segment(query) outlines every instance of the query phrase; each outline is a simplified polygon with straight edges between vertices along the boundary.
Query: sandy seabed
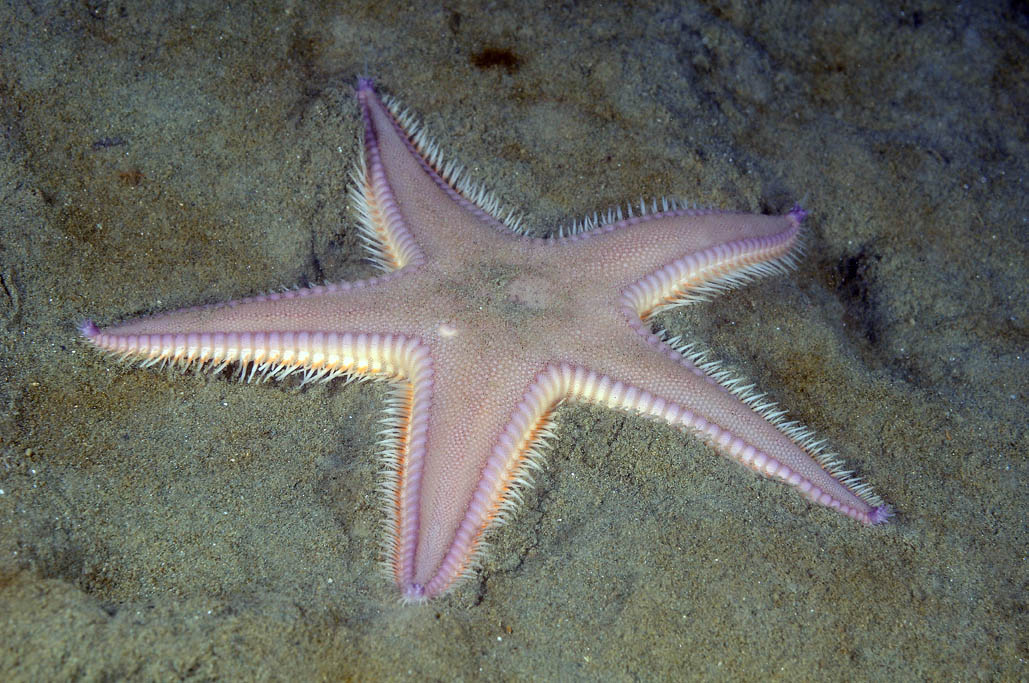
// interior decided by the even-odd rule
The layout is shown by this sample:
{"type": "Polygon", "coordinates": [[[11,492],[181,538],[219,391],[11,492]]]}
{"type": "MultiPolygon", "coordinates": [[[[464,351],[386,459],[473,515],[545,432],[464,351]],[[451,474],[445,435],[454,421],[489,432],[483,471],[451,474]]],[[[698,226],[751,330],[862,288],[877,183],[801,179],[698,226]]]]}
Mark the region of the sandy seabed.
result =
{"type": "Polygon", "coordinates": [[[869,3],[853,8],[789,2],[603,5],[405,5],[348,3],[224,8],[221,3],[73,3],[13,3],[0,8],[0,113],[3,117],[0,252],[0,676],[5,680],[192,679],[647,680],[673,677],[810,680],[1027,678],[1027,529],[1027,140],[1029,24],[1023,3],[869,3]],[[478,578],[425,607],[402,607],[379,569],[375,442],[384,392],[379,386],[240,385],[222,378],[140,370],[112,363],[87,349],[75,330],[86,317],[103,322],[304,284],[369,276],[345,197],[360,133],[352,86],[363,73],[419,114],[443,146],[541,234],[592,211],[644,197],[671,196],[749,211],[780,212],[799,199],[810,212],[807,255],[796,272],[660,318],[663,328],[701,341],[823,435],[899,512],[891,524],[869,530],[731,464],[687,436],[642,420],[584,407],[562,408],[549,466],[515,522],[500,532],[478,578]]]}

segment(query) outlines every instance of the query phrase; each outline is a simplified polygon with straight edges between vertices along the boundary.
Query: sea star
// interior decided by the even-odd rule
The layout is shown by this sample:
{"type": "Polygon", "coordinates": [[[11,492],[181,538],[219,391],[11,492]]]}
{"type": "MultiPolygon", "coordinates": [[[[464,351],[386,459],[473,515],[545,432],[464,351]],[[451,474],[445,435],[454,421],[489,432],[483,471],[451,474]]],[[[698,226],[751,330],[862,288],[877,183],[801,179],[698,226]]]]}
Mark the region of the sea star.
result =
{"type": "Polygon", "coordinates": [[[870,526],[887,520],[891,509],[840,464],[806,428],[784,418],[784,412],[685,344],[646,324],[655,312],[699,300],[757,278],[786,271],[795,261],[805,212],[798,207],[779,217],[697,209],[668,199],[593,216],[548,239],[528,237],[488,192],[470,182],[393,100],[378,98],[369,79],[361,79],[356,90],[364,125],[364,151],[350,192],[364,240],[384,274],[366,280],[329,284],[145,317],[102,330],[87,320],[80,331],[96,347],[143,364],[218,371],[234,363],[240,379],[282,379],[298,371],[306,382],[335,378],[382,378],[391,382],[383,447],[383,491],[386,511],[385,562],[405,601],[422,601],[448,592],[459,578],[473,574],[489,531],[513,516],[542,461],[541,450],[552,433],[554,411],[565,400],[585,401],[649,417],[698,435],[717,451],[764,475],[789,483],[810,499],[870,526]]]}

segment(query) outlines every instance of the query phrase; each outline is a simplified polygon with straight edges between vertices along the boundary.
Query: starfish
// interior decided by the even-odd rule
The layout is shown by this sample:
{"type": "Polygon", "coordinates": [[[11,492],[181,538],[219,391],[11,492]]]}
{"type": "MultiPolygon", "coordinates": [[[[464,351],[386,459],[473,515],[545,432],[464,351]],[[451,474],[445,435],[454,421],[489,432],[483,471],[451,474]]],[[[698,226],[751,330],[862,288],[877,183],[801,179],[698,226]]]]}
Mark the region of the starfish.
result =
{"type": "Polygon", "coordinates": [[[233,365],[240,380],[282,379],[298,373],[304,383],[335,378],[387,380],[390,384],[382,443],[381,491],[385,510],[384,563],[405,602],[420,602],[447,593],[459,579],[475,574],[489,531],[513,518],[553,432],[555,410],[565,401],[582,401],[645,416],[700,437],[716,451],[769,478],[787,483],[811,500],[869,526],[885,521],[892,511],[812,434],[751,386],[721,369],[694,345],[652,329],[648,321],[657,312],[699,301],[757,278],[787,271],[797,258],[805,212],[798,207],[776,217],[697,208],[678,201],[662,200],[596,214],[547,239],[528,236],[516,218],[444,156],[422,127],[392,99],[378,96],[368,78],[357,86],[365,142],[350,194],[363,238],[382,274],[365,280],[320,285],[135,319],[103,330],[87,320],[80,331],[97,348],[142,364],[218,372],[233,365]]]}

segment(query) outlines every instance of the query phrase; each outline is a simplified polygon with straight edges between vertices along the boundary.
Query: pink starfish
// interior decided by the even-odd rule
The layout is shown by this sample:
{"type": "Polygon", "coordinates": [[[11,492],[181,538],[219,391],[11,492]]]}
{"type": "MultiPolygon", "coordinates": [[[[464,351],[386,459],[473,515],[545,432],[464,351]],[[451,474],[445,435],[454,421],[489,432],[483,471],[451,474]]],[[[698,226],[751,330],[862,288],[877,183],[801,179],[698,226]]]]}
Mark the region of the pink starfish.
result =
{"type": "Polygon", "coordinates": [[[732,379],[688,345],[651,331],[645,321],[657,311],[698,300],[762,276],[783,272],[792,265],[805,212],[798,207],[780,217],[693,209],[667,200],[587,219],[564,236],[545,240],[526,236],[488,193],[466,180],[454,163],[442,163],[439,149],[395,102],[379,100],[369,80],[360,80],[357,93],[364,121],[364,156],[351,193],[364,238],[385,274],[366,280],[331,284],[141,318],[102,330],[87,321],[80,331],[96,347],[142,363],[219,370],[235,363],[241,379],[282,378],[300,371],[304,382],[342,377],[388,379],[392,384],[383,449],[387,566],[406,601],[419,601],[441,595],[474,570],[489,530],[511,518],[541,461],[555,409],[565,400],[585,401],[647,416],[699,436],[721,453],[766,476],[781,479],[814,501],[870,526],[885,521],[891,511],[866,485],[845,471],[814,436],[737,379],[732,379]]]}

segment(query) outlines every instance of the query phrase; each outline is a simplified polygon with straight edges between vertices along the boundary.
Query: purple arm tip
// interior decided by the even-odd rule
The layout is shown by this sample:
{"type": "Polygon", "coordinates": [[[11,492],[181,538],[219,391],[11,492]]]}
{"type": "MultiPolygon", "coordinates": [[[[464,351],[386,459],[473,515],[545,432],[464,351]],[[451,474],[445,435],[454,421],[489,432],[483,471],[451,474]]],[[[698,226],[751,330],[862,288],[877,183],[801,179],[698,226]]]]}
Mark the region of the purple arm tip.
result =
{"type": "Polygon", "coordinates": [[[91,338],[97,335],[99,331],[95,324],[91,320],[87,320],[80,324],[79,329],[80,334],[88,338],[91,338]]]}
{"type": "Polygon", "coordinates": [[[358,91],[365,90],[373,90],[374,86],[373,79],[369,77],[359,77],[357,87],[358,91]]]}
{"type": "Polygon", "coordinates": [[[798,224],[802,223],[809,214],[799,204],[795,204],[793,208],[788,212],[787,216],[793,220],[798,224]]]}
{"type": "Polygon", "coordinates": [[[873,525],[884,523],[894,514],[893,508],[889,505],[882,505],[875,508],[870,516],[870,524],[873,525]]]}

